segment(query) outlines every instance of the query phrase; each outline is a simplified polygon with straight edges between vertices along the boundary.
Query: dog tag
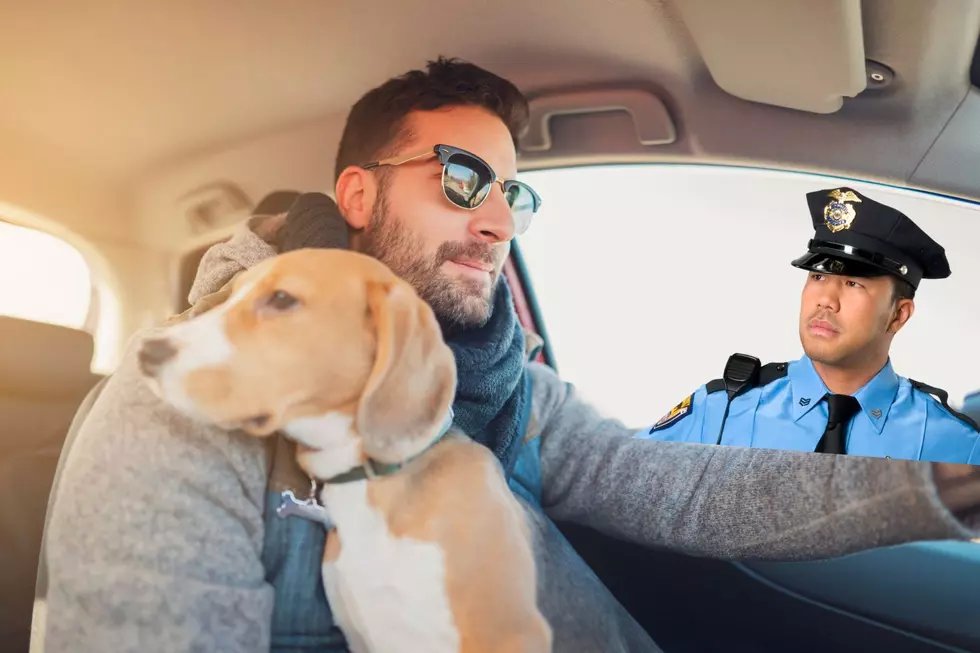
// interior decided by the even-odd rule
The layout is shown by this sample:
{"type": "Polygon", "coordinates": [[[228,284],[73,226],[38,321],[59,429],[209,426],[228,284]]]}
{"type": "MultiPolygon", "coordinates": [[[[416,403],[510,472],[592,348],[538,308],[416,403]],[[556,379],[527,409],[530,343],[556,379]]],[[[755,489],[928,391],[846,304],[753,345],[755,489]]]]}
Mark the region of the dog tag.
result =
{"type": "Polygon", "coordinates": [[[334,526],[325,507],[319,504],[314,497],[302,500],[298,499],[292,491],[288,490],[281,493],[281,504],[277,509],[277,513],[280,518],[285,518],[293,516],[320,523],[328,530],[332,530],[334,526]]]}

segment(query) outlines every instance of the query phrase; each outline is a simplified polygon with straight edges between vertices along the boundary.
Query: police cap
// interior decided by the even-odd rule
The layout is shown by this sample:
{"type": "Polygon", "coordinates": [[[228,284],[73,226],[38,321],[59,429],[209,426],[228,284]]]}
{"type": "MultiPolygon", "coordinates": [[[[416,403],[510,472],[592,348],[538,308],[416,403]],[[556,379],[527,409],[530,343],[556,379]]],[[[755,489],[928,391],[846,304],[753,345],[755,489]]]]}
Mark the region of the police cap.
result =
{"type": "Polygon", "coordinates": [[[841,187],[807,193],[807,199],[815,233],[808,245],[808,252],[791,263],[796,267],[820,273],[858,277],[870,277],[890,274],[909,283],[916,289],[921,279],[939,279],[949,277],[951,273],[944,248],[933,240],[909,218],[898,210],[875,201],[850,188],[841,187]]]}

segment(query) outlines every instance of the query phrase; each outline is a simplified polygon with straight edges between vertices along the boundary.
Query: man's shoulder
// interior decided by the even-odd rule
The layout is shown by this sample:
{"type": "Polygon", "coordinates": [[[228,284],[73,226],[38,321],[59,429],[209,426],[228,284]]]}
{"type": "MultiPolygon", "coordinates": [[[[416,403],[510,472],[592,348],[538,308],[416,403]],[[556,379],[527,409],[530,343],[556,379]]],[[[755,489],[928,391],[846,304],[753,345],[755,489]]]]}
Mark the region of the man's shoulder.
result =
{"type": "MultiPolygon", "coordinates": [[[[264,540],[264,515],[269,461],[266,441],[202,425],[184,417],[158,399],[139,375],[137,352],[146,330],[131,338],[117,366],[82,421],[62,465],[46,531],[45,557],[49,576],[49,627],[62,633],[87,629],[87,641],[123,641],[138,619],[164,632],[216,623],[218,603],[237,606],[232,612],[220,612],[247,620],[269,616],[273,598],[260,557],[264,540]],[[133,603],[156,609],[128,612],[120,607],[133,603]],[[143,619],[150,612],[160,618],[143,619]]],[[[231,641],[227,628],[215,640],[231,641]]]]}
{"type": "Polygon", "coordinates": [[[71,446],[87,453],[112,450],[112,455],[102,462],[111,466],[113,461],[131,457],[145,458],[144,464],[149,465],[164,458],[194,450],[202,454],[183,459],[182,465],[209,465],[209,454],[217,454],[223,457],[244,458],[265,457],[268,446],[255,438],[228,432],[215,426],[203,424],[180,413],[157,397],[138,371],[138,350],[144,338],[156,332],[155,328],[138,331],[127,343],[116,368],[108,375],[98,397],[91,405],[87,414],[82,415],[76,443],[71,446]]]}
{"type": "Polygon", "coordinates": [[[770,387],[775,384],[788,379],[790,369],[801,361],[788,362],[782,361],[763,363],[757,359],[740,354],[733,354],[728,360],[722,376],[706,383],[702,388],[709,396],[719,393],[726,394],[729,388],[723,375],[727,372],[727,365],[732,364],[735,357],[742,357],[741,361],[735,361],[733,366],[734,378],[732,382],[732,388],[737,391],[736,399],[752,391],[770,387]],[[738,383],[742,379],[747,379],[744,384],[738,383]],[[750,363],[754,361],[754,368],[750,363]]]}

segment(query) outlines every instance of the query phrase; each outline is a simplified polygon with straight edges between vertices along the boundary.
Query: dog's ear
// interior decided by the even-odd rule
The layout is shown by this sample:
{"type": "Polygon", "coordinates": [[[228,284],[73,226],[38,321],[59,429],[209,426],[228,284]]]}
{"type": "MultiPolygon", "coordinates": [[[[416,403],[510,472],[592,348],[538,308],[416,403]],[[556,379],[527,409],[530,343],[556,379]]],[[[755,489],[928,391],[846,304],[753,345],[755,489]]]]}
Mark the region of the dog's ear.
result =
{"type": "Polygon", "coordinates": [[[377,346],[375,362],[361,397],[357,412],[356,428],[361,438],[365,455],[381,462],[396,463],[418,454],[439,432],[456,392],[456,366],[452,352],[443,340],[440,328],[430,307],[404,282],[385,283],[368,281],[366,302],[376,330],[377,346]]]}

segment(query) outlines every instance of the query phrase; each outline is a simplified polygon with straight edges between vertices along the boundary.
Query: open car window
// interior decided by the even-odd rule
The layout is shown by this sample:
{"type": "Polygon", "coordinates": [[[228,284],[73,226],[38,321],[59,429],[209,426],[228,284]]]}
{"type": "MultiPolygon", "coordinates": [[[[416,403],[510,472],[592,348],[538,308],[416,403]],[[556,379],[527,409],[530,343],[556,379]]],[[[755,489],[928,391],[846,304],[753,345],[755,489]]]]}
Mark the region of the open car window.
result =
{"type": "Polygon", "coordinates": [[[722,166],[658,165],[611,165],[528,172],[521,176],[541,193],[544,205],[521,244],[557,363],[564,377],[607,414],[638,427],[652,422],[699,386],[720,376],[731,353],[750,353],[765,362],[794,360],[802,354],[798,333],[799,295],[807,274],[789,263],[805,251],[813,230],[804,194],[846,184],[907,214],[946,249],[953,275],[945,280],[923,280],[916,297],[916,314],[893,342],[892,357],[897,373],[948,390],[953,406],[963,406],[965,397],[980,388],[980,353],[976,346],[976,325],[980,320],[980,258],[974,254],[980,239],[980,206],[933,195],[871,183],[812,175],[722,166]]]}

